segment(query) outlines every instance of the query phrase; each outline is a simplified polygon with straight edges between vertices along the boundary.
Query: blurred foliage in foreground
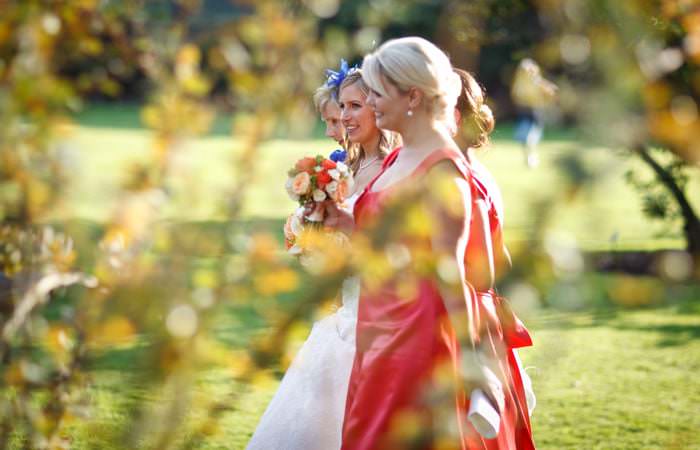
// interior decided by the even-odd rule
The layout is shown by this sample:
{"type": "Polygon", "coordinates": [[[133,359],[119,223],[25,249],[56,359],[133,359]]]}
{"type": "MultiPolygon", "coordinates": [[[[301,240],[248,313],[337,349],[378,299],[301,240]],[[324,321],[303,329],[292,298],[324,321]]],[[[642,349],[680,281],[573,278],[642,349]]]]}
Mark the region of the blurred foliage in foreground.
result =
{"type": "MultiPolygon", "coordinates": [[[[91,436],[127,448],[198,448],[213,433],[223,412],[235,408],[243,385],[269,381],[269,369],[289,357],[286,339],[299,331],[313,309],[321,308],[334,297],[348,264],[322,264],[307,274],[285,256],[278,237],[246,227],[239,219],[247,189],[257,170],[256,150],[274,128],[284,127],[290,134],[308,133],[312,115],[309,98],[325,67],[332,66],[339,56],[359,55],[371,48],[378,31],[391,25],[394,2],[378,2],[366,12],[373,25],[348,40],[344,30],[328,30],[327,23],[340,9],[339,1],[326,0],[237,2],[243,14],[208,35],[206,45],[193,39],[186,25],[201,3],[193,0],[168,1],[169,20],[150,21],[143,1],[16,1],[1,2],[0,31],[0,237],[0,376],[0,448],[69,448],[73,444],[69,429],[77,420],[91,422],[95,406],[87,388],[98,381],[94,369],[106,356],[127,348],[135,352],[133,365],[119,369],[150,395],[128,403],[128,420],[105,436],[91,436]],[[112,75],[141,71],[149,82],[149,96],[141,117],[153,135],[147,160],[129,169],[111,220],[95,233],[81,232],[67,223],[48,225],[45,220],[57,209],[66,208],[64,192],[76,176],[62,143],[71,130],[70,113],[80,108],[84,95],[97,89],[109,95],[120,88],[112,75]],[[184,230],[160,219],[163,207],[185,193],[171,189],[172,178],[183,176],[172,163],[177,153],[191,151],[186,142],[208,130],[216,113],[210,94],[216,88],[238,112],[230,129],[246,144],[231,162],[231,182],[226,198],[216,199],[227,218],[225,232],[215,235],[199,229],[184,230]],[[257,321],[258,327],[240,327],[241,334],[224,344],[216,332],[224,310],[233,310],[241,320],[257,321]],[[232,381],[226,392],[208,396],[194,389],[206,370],[222,369],[232,381]],[[249,329],[266,329],[262,335],[245,334],[249,329]],[[74,60],[70,74],[65,71],[66,58],[74,60]]],[[[683,202],[663,173],[670,172],[676,187],[698,158],[697,108],[698,16],[669,1],[657,11],[611,4],[607,2],[545,1],[532,5],[550,29],[532,49],[549,68],[561,71],[561,109],[601,137],[645,156],[651,143],[670,150],[670,167],[649,163],[683,210],[683,202]]],[[[517,265],[505,285],[516,303],[555,303],[586,284],[584,260],[575,243],[546,236],[547,213],[552,202],[566,201],[595,176],[581,171],[575,160],[561,162],[572,183],[565,197],[543,199],[533,210],[539,224],[529,244],[515,251],[517,265]]],[[[480,1],[476,10],[447,0],[440,11],[452,33],[440,34],[438,44],[454,49],[466,44],[457,31],[471,27],[474,10],[487,18],[512,2],[480,1]]],[[[676,282],[693,277],[693,259],[683,252],[668,261],[667,279],[676,282]]],[[[373,247],[359,260],[375,262],[386,276],[396,251],[373,247]]],[[[645,284],[631,283],[616,290],[619,298],[645,299],[645,284]]],[[[397,8],[421,10],[420,0],[397,8]]],[[[692,231],[691,215],[682,214],[692,231]]]]}

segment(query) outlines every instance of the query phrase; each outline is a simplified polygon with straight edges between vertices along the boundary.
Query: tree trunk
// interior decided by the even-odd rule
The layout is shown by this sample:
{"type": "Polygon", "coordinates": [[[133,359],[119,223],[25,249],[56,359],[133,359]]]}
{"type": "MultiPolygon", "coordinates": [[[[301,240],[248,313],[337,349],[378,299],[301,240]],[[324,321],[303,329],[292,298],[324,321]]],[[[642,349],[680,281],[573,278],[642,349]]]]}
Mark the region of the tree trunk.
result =
{"type": "Polygon", "coordinates": [[[700,220],[688,200],[684,192],[677,183],[671,174],[653,158],[647,149],[644,145],[638,145],[634,150],[645,163],[652,168],[658,179],[670,192],[679,205],[684,222],[683,228],[686,240],[686,250],[693,255],[700,256],[700,220]]]}

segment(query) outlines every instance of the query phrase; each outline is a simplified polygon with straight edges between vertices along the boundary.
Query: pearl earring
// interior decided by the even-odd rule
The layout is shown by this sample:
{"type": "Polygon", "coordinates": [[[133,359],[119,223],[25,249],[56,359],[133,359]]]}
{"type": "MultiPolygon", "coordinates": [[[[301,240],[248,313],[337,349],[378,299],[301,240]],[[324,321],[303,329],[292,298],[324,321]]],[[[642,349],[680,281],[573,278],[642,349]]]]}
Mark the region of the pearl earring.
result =
{"type": "Polygon", "coordinates": [[[410,108],[407,112],[407,116],[411,117],[413,116],[413,112],[410,108]]]}

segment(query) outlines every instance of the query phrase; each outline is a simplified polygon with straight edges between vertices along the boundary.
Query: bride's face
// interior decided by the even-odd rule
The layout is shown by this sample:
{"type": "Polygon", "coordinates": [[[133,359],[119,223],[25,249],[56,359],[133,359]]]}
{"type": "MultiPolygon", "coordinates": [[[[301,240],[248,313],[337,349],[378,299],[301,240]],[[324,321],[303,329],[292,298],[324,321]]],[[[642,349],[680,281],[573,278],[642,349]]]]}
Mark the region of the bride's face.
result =
{"type": "Polygon", "coordinates": [[[379,134],[371,108],[366,103],[366,97],[358,85],[358,82],[344,87],[339,94],[339,100],[341,112],[341,121],[346,130],[349,140],[354,144],[364,145],[372,142],[379,134]]]}

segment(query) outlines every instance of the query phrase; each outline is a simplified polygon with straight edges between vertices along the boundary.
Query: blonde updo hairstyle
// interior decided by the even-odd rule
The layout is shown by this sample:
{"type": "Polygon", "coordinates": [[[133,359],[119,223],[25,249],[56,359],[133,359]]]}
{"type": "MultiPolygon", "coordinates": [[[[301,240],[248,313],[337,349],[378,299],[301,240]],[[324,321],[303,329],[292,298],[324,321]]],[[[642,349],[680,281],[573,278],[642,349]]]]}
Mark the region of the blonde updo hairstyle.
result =
{"type": "Polygon", "coordinates": [[[365,57],[362,66],[364,79],[370,88],[385,96],[388,95],[384,82],[392,83],[402,93],[408,92],[410,88],[415,87],[423,93],[423,101],[428,112],[434,120],[443,124],[449,128],[454,122],[454,109],[461,86],[461,82],[458,76],[454,71],[447,55],[431,42],[419,37],[407,37],[387,41],[374,52],[365,57]]]}
{"type": "Polygon", "coordinates": [[[337,97],[337,89],[333,86],[329,86],[325,84],[317,88],[313,96],[313,99],[316,110],[321,113],[329,102],[334,102],[332,103],[338,104],[337,97]]]}
{"type": "MultiPolygon", "coordinates": [[[[338,101],[338,93],[339,91],[337,87],[324,84],[316,89],[313,96],[314,105],[318,113],[322,115],[324,110],[329,103],[339,106],[338,101]]],[[[346,136],[345,135],[343,141],[340,145],[347,150],[349,144],[346,136]]]]}
{"type": "Polygon", "coordinates": [[[495,122],[493,114],[490,108],[485,102],[485,93],[483,89],[472,75],[468,72],[464,70],[455,68],[454,72],[460,77],[462,86],[460,94],[458,98],[456,107],[461,116],[460,123],[457,124],[457,134],[460,138],[461,143],[468,148],[463,149],[465,152],[469,148],[480,148],[488,143],[490,134],[493,130],[495,126],[495,122]]]}
{"type": "MultiPolygon", "coordinates": [[[[400,145],[400,139],[396,133],[380,129],[379,152],[379,158],[382,159],[392,151],[396,146],[400,145]]],[[[355,69],[348,74],[342,82],[338,91],[338,98],[342,89],[356,84],[365,97],[369,94],[369,88],[364,81],[361,69],[355,69]]],[[[346,162],[353,172],[356,173],[360,166],[360,161],[366,156],[363,148],[358,144],[352,144],[346,138],[348,154],[348,157],[346,162]]]]}

